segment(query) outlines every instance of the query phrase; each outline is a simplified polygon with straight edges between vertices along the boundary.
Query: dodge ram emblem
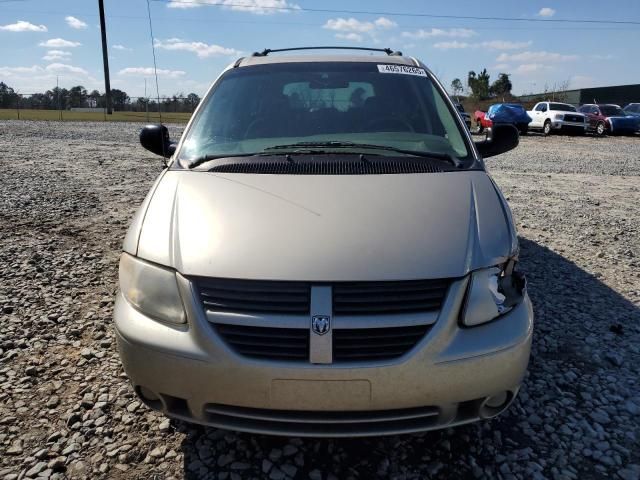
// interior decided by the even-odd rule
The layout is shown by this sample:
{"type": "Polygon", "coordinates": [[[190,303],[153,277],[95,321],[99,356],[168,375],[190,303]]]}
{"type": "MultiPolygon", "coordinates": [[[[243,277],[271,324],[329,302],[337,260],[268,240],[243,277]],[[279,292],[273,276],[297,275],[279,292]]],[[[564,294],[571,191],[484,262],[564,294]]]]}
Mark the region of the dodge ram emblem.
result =
{"type": "Polygon", "coordinates": [[[319,335],[323,335],[330,330],[330,316],[317,315],[319,316],[313,316],[311,322],[311,328],[313,332],[319,335]]]}

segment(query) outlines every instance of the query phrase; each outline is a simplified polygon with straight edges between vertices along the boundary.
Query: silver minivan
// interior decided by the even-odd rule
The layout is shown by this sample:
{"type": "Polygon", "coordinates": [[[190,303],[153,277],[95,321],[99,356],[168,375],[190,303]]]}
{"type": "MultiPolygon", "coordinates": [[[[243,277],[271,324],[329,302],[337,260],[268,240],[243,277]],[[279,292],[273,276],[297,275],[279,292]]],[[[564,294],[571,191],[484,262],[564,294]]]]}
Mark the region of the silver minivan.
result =
{"type": "Polygon", "coordinates": [[[523,275],[518,269],[518,240],[508,204],[484,167],[484,158],[510,150],[519,143],[514,127],[495,124],[488,139],[476,144],[439,81],[420,61],[389,50],[357,55],[293,54],[267,50],[233,62],[213,83],[176,145],[163,125],[149,125],[139,134],[143,147],[169,160],[136,214],[124,241],[114,318],[120,356],[132,386],[145,404],[174,418],[232,430],[295,436],[362,436],[424,431],[490,418],[503,412],[515,398],[528,364],[534,318],[523,275]]]}

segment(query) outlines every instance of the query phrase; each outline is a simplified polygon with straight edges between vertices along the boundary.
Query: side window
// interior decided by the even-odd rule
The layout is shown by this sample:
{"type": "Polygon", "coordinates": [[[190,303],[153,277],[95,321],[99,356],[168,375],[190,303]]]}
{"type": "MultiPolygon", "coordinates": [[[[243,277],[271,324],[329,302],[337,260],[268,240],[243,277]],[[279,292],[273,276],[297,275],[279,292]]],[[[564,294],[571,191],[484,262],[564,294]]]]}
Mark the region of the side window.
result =
{"type": "Polygon", "coordinates": [[[591,113],[596,115],[600,115],[600,112],[598,107],[596,106],[592,106],[591,109],[591,113]]]}
{"type": "Polygon", "coordinates": [[[544,111],[543,109],[545,105],[544,103],[538,103],[540,104],[536,105],[535,110],[538,111],[544,111]]]}

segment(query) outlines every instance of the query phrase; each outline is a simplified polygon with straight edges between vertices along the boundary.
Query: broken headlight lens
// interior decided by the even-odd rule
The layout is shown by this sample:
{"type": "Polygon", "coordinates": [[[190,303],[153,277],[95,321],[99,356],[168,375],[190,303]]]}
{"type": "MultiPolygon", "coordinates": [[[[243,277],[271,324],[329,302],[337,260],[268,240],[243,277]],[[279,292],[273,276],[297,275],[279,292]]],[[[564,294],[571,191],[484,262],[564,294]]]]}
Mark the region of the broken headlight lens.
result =
{"type": "Polygon", "coordinates": [[[123,252],[120,260],[119,271],[119,282],[121,291],[128,302],[145,315],[161,321],[180,324],[186,321],[183,304],[179,293],[175,271],[163,268],[140,260],[123,252]]]}
{"type": "Polygon", "coordinates": [[[461,314],[461,321],[463,326],[474,326],[486,323],[510,311],[522,298],[525,286],[524,277],[518,272],[513,271],[513,262],[508,265],[478,270],[472,273],[468,285],[464,304],[461,314]]]}

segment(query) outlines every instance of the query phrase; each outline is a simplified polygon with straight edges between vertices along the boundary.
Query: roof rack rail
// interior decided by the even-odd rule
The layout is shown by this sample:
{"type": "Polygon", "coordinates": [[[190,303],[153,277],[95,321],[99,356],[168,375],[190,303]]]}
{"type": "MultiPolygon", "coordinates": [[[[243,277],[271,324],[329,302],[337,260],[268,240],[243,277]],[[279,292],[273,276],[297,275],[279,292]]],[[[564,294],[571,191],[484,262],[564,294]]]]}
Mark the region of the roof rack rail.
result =
{"type": "Polygon", "coordinates": [[[355,50],[368,51],[383,52],[390,56],[402,56],[402,52],[393,50],[389,48],[375,48],[359,47],[337,46],[319,46],[315,47],[300,47],[277,49],[265,49],[261,52],[254,52],[251,56],[258,57],[266,56],[271,53],[290,51],[311,50],[355,50]]]}

